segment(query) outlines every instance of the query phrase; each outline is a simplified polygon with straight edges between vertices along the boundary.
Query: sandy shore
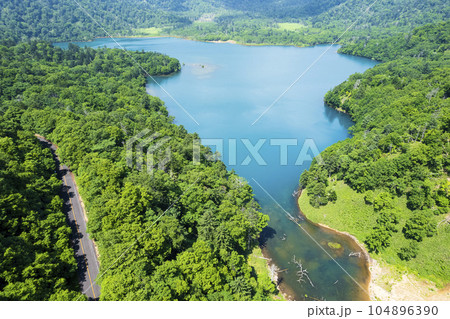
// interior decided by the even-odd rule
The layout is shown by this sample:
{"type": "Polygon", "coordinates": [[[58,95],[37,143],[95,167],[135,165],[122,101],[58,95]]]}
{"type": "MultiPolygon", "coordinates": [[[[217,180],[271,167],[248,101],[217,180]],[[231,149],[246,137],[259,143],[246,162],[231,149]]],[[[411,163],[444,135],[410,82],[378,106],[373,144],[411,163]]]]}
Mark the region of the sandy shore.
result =
{"type": "Polygon", "coordinates": [[[369,289],[371,300],[394,301],[425,301],[429,300],[438,301],[450,301],[450,284],[439,290],[433,282],[420,278],[413,274],[404,271],[400,271],[393,266],[386,263],[384,261],[372,260],[370,266],[371,276],[371,280],[369,289]]]}
{"type": "Polygon", "coordinates": [[[238,43],[234,40],[230,40],[224,41],[220,40],[216,40],[214,41],[207,41],[205,42],[214,43],[227,43],[236,44],[238,43]]]}

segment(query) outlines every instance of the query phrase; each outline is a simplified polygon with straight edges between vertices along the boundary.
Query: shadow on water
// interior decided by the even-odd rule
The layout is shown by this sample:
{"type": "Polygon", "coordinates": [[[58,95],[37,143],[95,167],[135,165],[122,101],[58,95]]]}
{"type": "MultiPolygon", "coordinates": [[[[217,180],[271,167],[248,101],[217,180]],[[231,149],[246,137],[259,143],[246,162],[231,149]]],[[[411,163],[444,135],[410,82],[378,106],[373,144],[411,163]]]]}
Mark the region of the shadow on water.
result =
{"type": "MultiPolygon", "coordinates": [[[[354,124],[349,115],[343,112],[340,112],[328,106],[324,103],[323,106],[324,114],[327,119],[330,123],[332,123],[337,120],[339,124],[343,127],[350,127],[354,124]]],[[[350,134],[347,136],[350,137],[350,134]]]]}
{"type": "Polygon", "coordinates": [[[259,244],[261,247],[265,247],[266,244],[269,239],[273,239],[277,233],[274,229],[268,226],[262,230],[259,240],[259,244]]]}

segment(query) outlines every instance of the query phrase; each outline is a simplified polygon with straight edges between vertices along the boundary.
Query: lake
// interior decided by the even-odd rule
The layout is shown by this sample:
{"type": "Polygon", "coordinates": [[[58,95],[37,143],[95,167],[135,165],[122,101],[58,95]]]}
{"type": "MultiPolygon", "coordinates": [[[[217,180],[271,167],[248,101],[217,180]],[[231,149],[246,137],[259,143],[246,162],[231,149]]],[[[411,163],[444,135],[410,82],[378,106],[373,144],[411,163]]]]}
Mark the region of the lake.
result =
{"type": "MultiPolygon", "coordinates": [[[[353,124],[349,117],[324,105],[323,98],[326,92],[346,79],[355,72],[363,72],[377,63],[363,58],[337,54],[338,46],[333,46],[288,90],[289,86],[330,46],[319,46],[304,48],[280,46],[245,46],[226,43],[207,43],[174,38],[133,38],[116,40],[127,50],[157,51],[179,59],[182,64],[182,71],[172,76],[155,78],[159,85],[149,78],[147,92],[159,97],[165,102],[170,114],[175,117],[175,123],[183,125],[189,132],[197,132],[204,143],[220,153],[229,170],[234,170],[249,182],[264,213],[270,216],[269,226],[263,233],[264,254],[280,269],[279,277],[281,290],[295,300],[369,300],[366,291],[369,275],[368,266],[363,258],[349,257],[350,252],[360,251],[358,245],[349,238],[301,219],[293,192],[297,190],[300,174],[310,166],[312,157],[332,144],[349,137],[348,128],[353,124]],[[297,282],[297,266],[293,262],[294,255],[308,272],[311,281],[297,282]],[[328,242],[339,242],[343,248],[336,250],[329,247],[328,242]],[[298,219],[300,226],[288,218],[287,213],[298,219]]],[[[112,39],[98,39],[92,42],[76,43],[82,46],[97,47],[119,47],[112,39]]]]}

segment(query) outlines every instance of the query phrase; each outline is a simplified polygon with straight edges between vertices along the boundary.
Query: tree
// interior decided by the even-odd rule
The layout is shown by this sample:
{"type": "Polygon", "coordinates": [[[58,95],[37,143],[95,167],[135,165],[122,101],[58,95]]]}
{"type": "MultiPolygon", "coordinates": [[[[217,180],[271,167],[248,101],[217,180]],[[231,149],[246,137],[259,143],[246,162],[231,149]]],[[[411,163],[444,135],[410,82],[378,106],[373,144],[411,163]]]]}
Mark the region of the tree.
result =
{"type": "Polygon", "coordinates": [[[377,225],[384,228],[390,233],[397,232],[397,226],[399,223],[399,219],[396,210],[392,209],[390,210],[383,210],[380,214],[377,219],[377,225]]]}
{"type": "Polygon", "coordinates": [[[379,211],[383,209],[388,209],[393,207],[392,198],[392,196],[387,192],[380,192],[375,198],[373,203],[375,211],[379,211]]]}
{"type": "Polygon", "coordinates": [[[421,187],[416,183],[413,187],[408,193],[407,198],[408,198],[407,203],[408,208],[412,210],[420,209],[424,206],[426,197],[421,187]]]}
{"type": "Polygon", "coordinates": [[[374,194],[372,190],[368,190],[365,194],[364,199],[366,204],[372,205],[374,202],[375,198],[374,194]]]}
{"type": "Polygon", "coordinates": [[[0,119],[0,177],[1,181],[0,190],[0,300],[73,300],[83,298],[78,290],[76,262],[70,245],[69,236],[71,232],[65,221],[63,210],[62,200],[59,196],[61,183],[55,176],[55,163],[49,150],[40,145],[32,133],[25,131],[18,121],[18,113],[12,112],[6,112],[0,119]]]}
{"type": "Polygon", "coordinates": [[[418,251],[418,246],[416,241],[411,241],[413,242],[410,242],[409,246],[400,248],[399,252],[398,253],[399,258],[402,260],[408,261],[414,258],[416,258],[418,251]]]}
{"type": "Polygon", "coordinates": [[[365,243],[368,248],[369,251],[372,252],[379,253],[384,248],[389,247],[390,243],[391,236],[389,232],[386,228],[377,226],[373,230],[371,234],[366,238],[365,243]]]}
{"type": "Polygon", "coordinates": [[[417,211],[412,218],[407,221],[403,229],[403,232],[406,238],[412,239],[418,241],[418,242],[422,241],[424,237],[432,237],[436,232],[436,223],[434,222],[429,214],[423,211],[417,211]]]}
{"type": "Polygon", "coordinates": [[[337,201],[337,194],[335,190],[333,189],[331,189],[328,193],[328,200],[334,203],[337,201]]]}

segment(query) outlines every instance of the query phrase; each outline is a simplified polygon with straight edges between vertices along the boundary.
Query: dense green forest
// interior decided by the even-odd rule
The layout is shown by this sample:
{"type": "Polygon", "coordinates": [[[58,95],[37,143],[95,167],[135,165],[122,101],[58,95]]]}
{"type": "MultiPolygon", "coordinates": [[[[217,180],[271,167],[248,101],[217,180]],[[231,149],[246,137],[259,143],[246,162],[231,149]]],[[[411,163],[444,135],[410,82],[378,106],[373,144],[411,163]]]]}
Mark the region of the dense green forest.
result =
{"type": "Polygon", "coordinates": [[[242,43],[253,44],[275,44],[303,46],[334,42],[343,34],[338,43],[347,43],[359,39],[384,38],[402,32],[408,31],[417,26],[448,19],[450,14],[450,8],[445,1],[389,0],[371,1],[367,0],[325,1],[278,1],[272,0],[244,1],[222,0],[226,7],[242,10],[218,14],[213,18],[193,21],[192,25],[186,25],[179,29],[169,31],[173,34],[187,36],[202,40],[228,40],[232,39],[242,43]],[[370,11],[365,13],[366,9],[373,4],[370,11]],[[345,32],[354,23],[353,27],[345,32]]]}
{"type": "MultiPolygon", "coordinates": [[[[301,175],[300,186],[306,188],[311,206],[318,207],[339,200],[340,192],[336,191],[337,181],[343,181],[355,191],[364,195],[366,205],[373,208],[374,217],[370,226],[374,229],[362,239],[371,252],[379,253],[390,246],[392,237],[401,234],[403,247],[395,246],[397,256],[390,259],[393,264],[401,260],[411,260],[420,253],[421,242],[437,233],[439,222],[444,220],[449,211],[450,189],[449,177],[450,161],[449,155],[450,147],[450,54],[448,41],[450,22],[420,27],[410,33],[382,41],[370,40],[365,45],[358,43],[343,48],[342,52],[365,56],[387,61],[361,74],[354,74],[349,79],[326,94],[325,101],[327,105],[349,114],[355,122],[351,130],[353,137],[331,146],[322,153],[323,163],[313,162],[310,169],[301,175]],[[404,200],[405,204],[400,204],[399,200],[404,200]]],[[[436,255],[426,265],[412,262],[405,265],[440,282],[450,282],[450,269],[446,260],[450,256],[439,255],[436,249],[436,255]]],[[[440,229],[448,234],[441,240],[448,240],[449,226],[440,229]]],[[[353,216],[354,219],[364,219],[368,216],[353,216]]]]}
{"type": "Polygon", "coordinates": [[[448,54],[450,39],[450,23],[447,22],[434,25],[429,25],[415,29],[407,33],[397,35],[391,38],[384,39],[359,41],[355,43],[350,43],[346,45],[339,50],[340,53],[362,56],[385,62],[408,57],[413,57],[425,59],[436,60],[440,59],[444,54],[448,54]]]}
{"type": "Polygon", "coordinates": [[[242,43],[263,44],[283,44],[300,46],[333,42],[354,22],[359,19],[352,29],[341,39],[342,44],[357,39],[383,38],[404,31],[408,31],[417,26],[448,19],[450,10],[445,0],[378,0],[367,14],[365,9],[374,2],[367,0],[286,0],[282,1],[270,0],[243,1],[231,0],[166,0],[162,1],[116,0],[109,1],[95,0],[91,1],[83,0],[3,0],[0,4],[0,38],[5,39],[24,40],[37,38],[54,41],[67,41],[84,40],[108,36],[99,24],[114,36],[149,35],[172,35],[183,36],[201,40],[235,40],[242,43]]]}
{"type": "Polygon", "coordinates": [[[77,267],[72,248],[70,246],[69,237],[71,230],[67,224],[65,216],[62,210],[63,202],[59,195],[61,187],[61,181],[57,178],[55,173],[56,165],[49,149],[42,148],[38,141],[32,133],[24,130],[19,121],[13,120],[16,116],[15,110],[3,110],[0,119],[0,300],[72,300],[83,298],[79,291],[78,280],[76,271],[77,267]]]}
{"type": "Polygon", "coordinates": [[[43,39],[53,41],[61,40],[62,41],[87,40],[97,37],[107,36],[97,23],[105,27],[107,31],[116,35],[130,34],[133,28],[142,27],[152,27],[158,25],[162,25],[174,27],[185,25],[189,21],[163,10],[171,7],[164,5],[164,1],[115,0],[109,1],[96,0],[92,1],[82,0],[75,1],[71,0],[1,0],[0,5],[0,39],[10,38],[16,40],[43,39]]]}
{"type": "MultiPolygon", "coordinates": [[[[74,172],[89,215],[88,231],[99,247],[101,272],[109,268],[121,253],[139,238],[121,261],[108,270],[100,279],[103,300],[263,300],[276,289],[271,281],[259,278],[247,261],[248,255],[258,244],[259,233],[267,224],[268,218],[260,212],[249,185],[234,173],[227,171],[223,163],[205,160],[210,150],[202,147],[202,162],[195,166],[192,160],[192,147],[196,134],[188,134],[183,127],[174,125],[161,100],[148,95],[145,90],[146,77],[123,50],[80,48],[72,45],[66,51],[44,42],[32,42],[9,46],[1,46],[0,114],[13,132],[20,126],[27,146],[30,142],[31,133],[39,133],[57,144],[59,156],[74,172]],[[152,174],[127,167],[124,142],[145,128],[170,138],[171,159],[165,168],[152,174]],[[140,239],[139,235],[157,220],[156,225],[140,239]]],[[[129,52],[150,74],[165,74],[178,71],[180,66],[177,60],[156,53],[129,52]]],[[[52,166],[50,155],[36,145],[30,155],[16,151],[31,162],[15,173],[23,176],[25,185],[36,185],[30,173],[40,169],[33,163],[39,155],[46,156],[45,168],[52,166]]],[[[3,248],[2,269],[7,277],[15,275],[16,269],[9,264],[10,244],[2,241],[3,248]]],[[[34,193],[23,187],[13,192],[8,205],[15,205],[16,196],[26,198],[34,193]]],[[[49,179],[37,189],[55,190],[59,182],[55,179],[49,179]]],[[[49,201],[57,217],[64,218],[57,209],[60,201],[49,201]]],[[[10,136],[2,139],[4,147],[12,143],[10,136]]],[[[17,291],[8,298],[27,298],[17,291]]],[[[67,236],[69,229],[58,224],[63,230],[63,240],[67,236]]],[[[73,263],[72,253],[65,252],[64,257],[73,263]]],[[[13,160],[6,172],[17,170],[13,160]]],[[[35,217],[34,213],[26,219],[29,224],[35,217]]],[[[47,230],[51,234],[59,232],[59,228],[47,230]]],[[[39,229],[29,230],[23,220],[25,233],[39,229]]],[[[47,299],[48,295],[41,294],[40,298],[47,299]]],[[[165,154],[156,154],[156,160],[165,154]]],[[[30,209],[18,207],[21,211],[30,209]]]]}
{"type": "MultiPolygon", "coordinates": [[[[65,51],[44,41],[64,41],[87,40],[107,35],[100,25],[114,36],[174,35],[203,40],[232,40],[252,44],[308,45],[334,42],[355,20],[360,19],[341,41],[343,53],[368,57],[385,62],[362,74],[356,74],[326,94],[325,101],[328,105],[351,116],[356,123],[351,130],[353,138],[335,144],[323,152],[324,165],[315,161],[299,180],[310,204],[317,211],[339,205],[345,196],[363,198],[365,215],[355,208],[351,218],[340,218],[347,230],[365,242],[368,249],[393,264],[400,264],[440,284],[450,282],[448,251],[436,251],[436,246],[449,247],[449,228],[442,224],[449,211],[450,69],[449,43],[450,23],[440,23],[412,29],[430,23],[448,20],[450,8],[445,0],[378,0],[368,13],[363,13],[373,0],[259,0],[249,1],[227,0],[110,0],[1,0],[0,8],[0,300],[71,300],[84,298],[78,290],[76,265],[59,194],[61,184],[54,173],[55,165],[50,152],[39,144],[34,134],[41,134],[58,145],[58,154],[74,173],[89,215],[88,231],[99,247],[101,270],[102,300],[266,300],[277,288],[267,277],[258,276],[247,260],[269,218],[260,212],[249,185],[219,161],[209,161],[210,149],[201,147],[201,164],[193,165],[192,143],[197,136],[174,124],[162,101],[145,93],[146,75],[136,62],[152,75],[167,75],[181,70],[178,60],[157,53],[83,48],[72,45],[65,51]],[[172,157],[164,168],[149,174],[127,166],[125,142],[144,129],[168,137],[172,157]],[[115,259],[130,247],[117,265],[115,259]]],[[[158,153],[155,160],[162,159],[164,153],[158,153]]]]}

